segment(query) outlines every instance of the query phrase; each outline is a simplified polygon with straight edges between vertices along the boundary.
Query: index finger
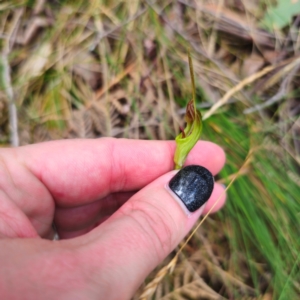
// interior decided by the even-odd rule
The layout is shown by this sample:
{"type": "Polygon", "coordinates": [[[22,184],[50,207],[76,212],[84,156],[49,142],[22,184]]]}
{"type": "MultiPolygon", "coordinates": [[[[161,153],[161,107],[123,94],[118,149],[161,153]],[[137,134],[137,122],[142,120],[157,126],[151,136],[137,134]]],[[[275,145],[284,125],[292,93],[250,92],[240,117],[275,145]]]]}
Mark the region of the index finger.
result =
{"type": "MultiPolygon", "coordinates": [[[[18,157],[35,176],[45,185],[56,201],[58,206],[67,207],[72,207],[90,203],[111,193],[122,191],[132,191],[140,189],[168,171],[172,170],[174,166],[173,159],[175,148],[175,141],[155,141],[102,138],[94,140],[64,140],[47,142],[18,148],[18,157]]],[[[199,141],[189,155],[186,164],[198,164],[205,167],[215,174],[223,167],[225,160],[224,151],[218,146],[210,142],[199,141]]]]}

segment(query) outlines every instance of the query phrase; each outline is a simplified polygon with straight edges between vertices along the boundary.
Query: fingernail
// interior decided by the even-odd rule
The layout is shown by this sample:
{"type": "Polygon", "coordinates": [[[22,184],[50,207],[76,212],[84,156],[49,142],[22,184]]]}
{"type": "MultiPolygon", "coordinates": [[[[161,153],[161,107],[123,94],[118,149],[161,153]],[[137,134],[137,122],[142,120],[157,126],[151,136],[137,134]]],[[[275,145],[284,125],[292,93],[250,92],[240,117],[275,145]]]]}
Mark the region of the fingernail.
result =
{"type": "Polygon", "coordinates": [[[176,194],[186,207],[189,212],[193,212],[199,209],[208,200],[211,195],[213,189],[214,183],[214,179],[211,173],[205,168],[201,166],[193,165],[182,168],[170,181],[169,184],[170,189],[176,194]]]}

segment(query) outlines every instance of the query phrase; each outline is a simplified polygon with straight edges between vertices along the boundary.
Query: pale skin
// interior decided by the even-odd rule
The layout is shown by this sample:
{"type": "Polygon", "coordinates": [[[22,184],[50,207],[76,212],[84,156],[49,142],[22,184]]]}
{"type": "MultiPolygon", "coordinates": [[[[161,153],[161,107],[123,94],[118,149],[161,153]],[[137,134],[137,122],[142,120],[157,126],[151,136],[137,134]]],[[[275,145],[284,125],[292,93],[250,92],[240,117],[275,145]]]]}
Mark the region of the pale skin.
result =
{"type": "MultiPolygon", "coordinates": [[[[219,200],[213,211],[220,209],[225,202],[224,188],[220,184],[215,184],[214,190],[203,211],[200,209],[188,217],[166,188],[167,184],[177,171],[172,171],[175,146],[174,141],[145,141],[105,138],[96,140],[67,140],[50,142],[10,149],[0,149],[0,290],[2,299],[130,299],[146,277],[179,243],[186,236],[201,214],[205,214],[219,198],[219,200]],[[52,242],[54,220],[61,240],[52,242]]],[[[204,166],[215,175],[220,171],[225,162],[225,155],[221,147],[209,142],[199,141],[187,158],[186,165],[195,164],[204,166]]]]}

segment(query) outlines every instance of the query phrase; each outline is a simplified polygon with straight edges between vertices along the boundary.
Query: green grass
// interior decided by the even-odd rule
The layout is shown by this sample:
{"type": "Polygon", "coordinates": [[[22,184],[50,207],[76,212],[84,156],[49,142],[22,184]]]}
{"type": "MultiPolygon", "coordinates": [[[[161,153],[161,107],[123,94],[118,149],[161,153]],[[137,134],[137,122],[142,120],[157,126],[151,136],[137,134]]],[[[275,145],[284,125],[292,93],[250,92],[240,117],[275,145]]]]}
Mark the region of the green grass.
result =
{"type": "Polygon", "coordinates": [[[278,149],[276,142],[263,133],[257,132],[257,125],[263,127],[264,122],[257,124],[258,120],[252,118],[243,123],[243,116],[239,113],[223,113],[215,116],[208,121],[204,130],[208,138],[222,145],[227,152],[227,164],[221,175],[222,179],[238,171],[246,157],[251,150],[250,162],[246,174],[240,176],[228,191],[228,201],[224,210],[219,214],[221,221],[227,224],[227,234],[230,238],[230,253],[228,265],[233,266],[232,273],[240,275],[240,265],[231,262],[237,261],[242,252],[247,258],[247,265],[253,284],[257,289],[257,294],[261,289],[271,290],[273,294],[273,299],[296,299],[299,294],[299,257],[300,241],[298,237],[300,232],[299,223],[299,186],[291,180],[288,174],[294,163],[292,158],[287,155],[285,163],[280,156],[285,154],[283,149],[278,149]],[[221,133],[217,134],[209,125],[210,122],[222,129],[221,133]],[[261,278],[268,275],[270,281],[261,288],[261,278]]]}

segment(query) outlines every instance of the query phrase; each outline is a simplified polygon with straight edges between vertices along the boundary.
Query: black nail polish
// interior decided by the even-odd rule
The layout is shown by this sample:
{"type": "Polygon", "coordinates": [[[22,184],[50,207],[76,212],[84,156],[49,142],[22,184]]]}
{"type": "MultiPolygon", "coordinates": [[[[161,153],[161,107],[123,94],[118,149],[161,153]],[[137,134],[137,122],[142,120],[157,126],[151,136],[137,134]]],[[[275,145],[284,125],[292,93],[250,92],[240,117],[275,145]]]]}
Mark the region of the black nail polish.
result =
{"type": "Polygon", "coordinates": [[[200,208],[210,197],[213,189],[214,183],[214,179],[211,173],[205,168],[201,166],[194,165],[190,165],[182,169],[173,177],[169,183],[170,189],[179,197],[190,212],[193,212],[200,208]]]}

